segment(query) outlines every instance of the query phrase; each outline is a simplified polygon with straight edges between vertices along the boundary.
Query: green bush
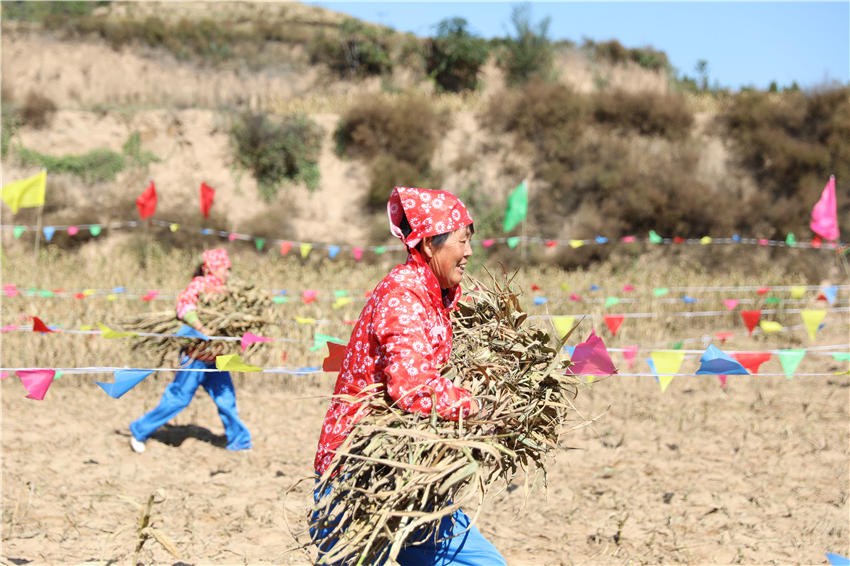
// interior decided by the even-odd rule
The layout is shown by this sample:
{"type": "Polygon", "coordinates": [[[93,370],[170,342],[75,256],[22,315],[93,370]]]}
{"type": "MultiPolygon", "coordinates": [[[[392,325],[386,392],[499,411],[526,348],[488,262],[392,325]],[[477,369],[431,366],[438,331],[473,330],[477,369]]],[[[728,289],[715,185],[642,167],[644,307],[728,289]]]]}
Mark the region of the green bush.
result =
{"type": "Polygon", "coordinates": [[[553,54],[553,47],[548,37],[548,30],[550,21],[548,17],[535,24],[531,22],[530,6],[526,4],[517,6],[513,10],[511,20],[514,27],[515,35],[507,38],[503,43],[503,48],[499,63],[506,72],[508,83],[515,85],[525,83],[533,77],[540,77],[547,78],[552,74],[553,54]]]}
{"type": "MultiPolygon", "coordinates": [[[[732,140],[738,164],[752,172],[760,189],[746,205],[759,212],[771,237],[783,237],[787,232],[808,233],[809,214],[830,174],[836,175],[839,192],[847,190],[850,173],[850,86],[807,93],[792,90],[776,93],[745,91],[730,97],[716,120],[722,131],[732,140]]],[[[850,204],[839,199],[839,221],[842,232],[850,229],[846,221],[850,214],[850,204]]]]}
{"type": "Polygon", "coordinates": [[[324,63],[331,69],[341,75],[359,76],[378,75],[392,71],[391,50],[391,30],[365,24],[357,20],[347,18],[336,32],[319,32],[308,45],[308,51],[312,63],[324,63]]]}
{"type": "Polygon", "coordinates": [[[671,69],[668,57],[665,53],[648,46],[641,48],[626,48],[618,40],[612,40],[605,42],[596,42],[586,37],[583,42],[582,48],[598,59],[604,60],[614,65],[620,65],[631,62],[651,71],[667,71],[671,69]]]}
{"type": "Polygon", "coordinates": [[[409,95],[395,99],[387,97],[364,97],[341,117],[335,133],[338,154],[373,161],[371,168],[372,175],[368,201],[371,206],[379,207],[386,203],[388,192],[395,185],[425,184],[426,181],[435,182],[434,175],[430,167],[431,159],[439,139],[446,126],[444,119],[425,97],[409,95]]]}
{"type": "Polygon", "coordinates": [[[141,137],[138,131],[134,131],[130,135],[122,148],[123,153],[129,158],[135,166],[146,168],[150,163],[161,162],[161,159],[149,151],[142,151],[141,146],[141,137]]]}
{"type": "Polygon", "coordinates": [[[74,175],[90,183],[110,181],[114,180],[118,173],[124,169],[126,165],[125,155],[105,149],[96,149],[80,155],[66,155],[58,157],[40,153],[34,150],[21,147],[20,152],[20,158],[24,165],[38,165],[52,173],[66,173],[74,175]]]}
{"type": "Polygon", "coordinates": [[[472,35],[467,30],[467,21],[462,18],[443,19],[437,26],[437,36],[426,42],[426,70],[442,91],[459,92],[465,90],[473,90],[477,87],[479,71],[487,59],[489,50],[487,41],[472,35]]]}
{"type": "Polygon", "coordinates": [[[671,139],[682,139],[688,136],[693,125],[694,117],[684,97],[676,95],[658,94],[646,92],[634,93],[616,91],[598,93],[594,98],[594,118],[598,123],[631,130],[644,135],[657,135],[671,139]]]}
{"type": "Polygon", "coordinates": [[[237,161],[243,166],[251,170],[257,182],[262,197],[268,201],[275,197],[282,182],[286,180],[305,183],[309,190],[316,190],[320,176],[318,167],[323,131],[321,127],[305,115],[299,114],[288,115],[278,122],[271,121],[265,114],[245,114],[235,120],[230,130],[231,139],[234,145],[237,161]]]}

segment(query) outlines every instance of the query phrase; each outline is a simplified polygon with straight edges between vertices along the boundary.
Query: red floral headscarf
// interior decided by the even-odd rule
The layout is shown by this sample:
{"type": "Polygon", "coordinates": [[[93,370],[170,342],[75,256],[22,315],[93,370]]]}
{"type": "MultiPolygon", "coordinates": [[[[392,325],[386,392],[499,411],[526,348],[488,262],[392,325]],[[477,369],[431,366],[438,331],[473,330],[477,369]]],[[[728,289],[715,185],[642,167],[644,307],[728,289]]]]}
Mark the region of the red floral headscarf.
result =
{"type": "Polygon", "coordinates": [[[231,265],[227,251],[221,247],[216,249],[210,249],[203,252],[203,261],[205,269],[209,273],[219,268],[230,268],[231,265]]]}
{"type": "Polygon", "coordinates": [[[473,221],[466,208],[459,198],[445,191],[403,187],[395,187],[391,194],[387,207],[391,231],[393,235],[401,239],[409,248],[413,248],[425,237],[451,232],[472,224],[473,221]],[[406,217],[412,229],[411,233],[405,238],[400,226],[403,215],[406,217]]]}

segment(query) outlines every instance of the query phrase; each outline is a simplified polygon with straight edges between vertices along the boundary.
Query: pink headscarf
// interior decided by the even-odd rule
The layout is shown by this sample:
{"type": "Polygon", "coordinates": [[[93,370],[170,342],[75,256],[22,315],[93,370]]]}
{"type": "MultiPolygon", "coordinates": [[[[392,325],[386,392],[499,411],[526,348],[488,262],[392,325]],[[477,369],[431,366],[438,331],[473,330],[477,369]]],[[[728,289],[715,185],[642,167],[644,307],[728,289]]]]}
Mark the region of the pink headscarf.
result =
{"type": "Polygon", "coordinates": [[[401,239],[409,248],[413,248],[425,237],[451,232],[472,224],[473,221],[466,208],[459,198],[445,191],[403,187],[394,187],[387,205],[391,233],[401,239]],[[413,231],[405,238],[400,226],[403,216],[406,216],[413,231]]]}
{"type": "Polygon", "coordinates": [[[205,269],[209,273],[219,268],[230,268],[231,265],[227,251],[221,247],[216,249],[210,249],[203,252],[203,260],[205,269]]]}

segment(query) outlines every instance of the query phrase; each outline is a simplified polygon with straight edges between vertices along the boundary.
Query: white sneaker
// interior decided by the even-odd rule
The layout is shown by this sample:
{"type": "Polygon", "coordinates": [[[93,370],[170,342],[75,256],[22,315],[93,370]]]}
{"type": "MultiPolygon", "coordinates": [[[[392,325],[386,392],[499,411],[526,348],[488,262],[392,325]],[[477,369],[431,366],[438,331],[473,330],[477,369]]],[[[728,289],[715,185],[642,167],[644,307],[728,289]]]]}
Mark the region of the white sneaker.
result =
{"type": "Polygon", "coordinates": [[[130,445],[133,451],[137,453],[143,453],[146,448],[145,443],[136,439],[132,434],[130,437],[130,445]]]}

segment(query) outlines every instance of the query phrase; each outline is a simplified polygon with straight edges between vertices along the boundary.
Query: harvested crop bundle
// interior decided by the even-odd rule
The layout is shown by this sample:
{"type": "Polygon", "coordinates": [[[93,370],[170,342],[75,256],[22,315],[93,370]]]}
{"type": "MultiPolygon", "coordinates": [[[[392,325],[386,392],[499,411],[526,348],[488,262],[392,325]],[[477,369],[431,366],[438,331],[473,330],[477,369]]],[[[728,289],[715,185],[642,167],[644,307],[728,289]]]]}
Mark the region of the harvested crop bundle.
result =
{"type": "MultiPolygon", "coordinates": [[[[267,334],[268,327],[274,324],[270,310],[273,304],[271,295],[253,285],[231,279],[222,293],[204,294],[199,299],[197,312],[206,327],[216,336],[241,337],[246,332],[257,334],[267,334]]],[[[124,330],[146,334],[135,337],[131,349],[147,351],[156,356],[161,364],[167,355],[183,347],[191,348],[197,353],[214,348],[217,355],[240,353],[240,344],[239,340],[225,341],[205,341],[200,339],[174,336],[184,323],[177,318],[175,310],[148,313],[123,321],[124,330]]],[[[248,347],[248,351],[259,346],[255,343],[248,347]]]]}
{"type": "Polygon", "coordinates": [[[477,280],[453,317],[454,343],[451,359],[441,372],[482,401],[482,410],[471,420],[451,421],[409,413],[397,408],[378,383],[362,398],[347,400],[360,404],[365,414],[337,451],[316,489],[320,496],[309,518],[315,542],[323,545],[320,563],[371,564],[387,558],[395,559],[402,547],[435,538],[440,521],[468,502],[482,502],[489,491],[502,479],[507,486],[519,472],[545,471],[545,454],[557,446],[559,431],[573,411],[571,401],[577,394],[578,380],[564,371],[570,363],[561,354],[565,338],[556,341],[546,332],[524,324],[527,317],[507,279],[501,284],[494,278],[489,286],[477,280]]]}

